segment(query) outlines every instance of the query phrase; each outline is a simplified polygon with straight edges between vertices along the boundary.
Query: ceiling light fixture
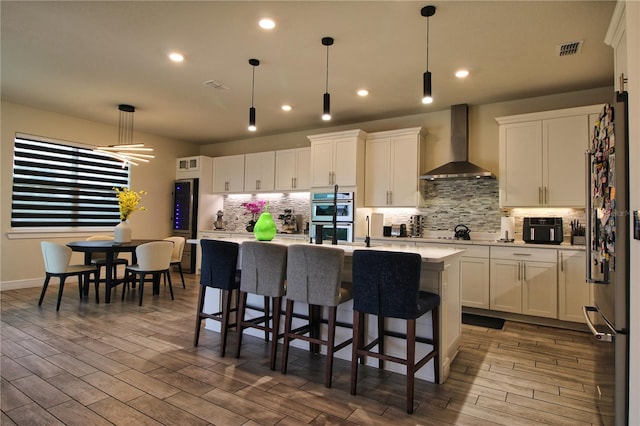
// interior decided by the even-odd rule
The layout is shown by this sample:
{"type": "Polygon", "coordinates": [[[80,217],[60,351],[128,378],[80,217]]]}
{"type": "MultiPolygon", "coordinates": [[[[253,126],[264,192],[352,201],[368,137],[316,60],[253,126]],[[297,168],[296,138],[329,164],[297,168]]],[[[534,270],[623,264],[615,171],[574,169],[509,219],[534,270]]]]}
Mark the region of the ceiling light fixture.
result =
{"type": "Polygon", "coordinates": [[[367,89],[361,89],[357,91],[357,95],[361,97],[365,97],[368,96],[369,92],[367,89]]]}
{"type": "Polygon", "coordinates": [[[281,108],[283,111],[287,111],[287,112],[292,110],[292,106],[287,104],[285,104],[281,106],[281,108]]]}
{"type": "Polygon", "coordinates": [[[118,145],[111,145],[99,147],[95,149],[113,158],[123,161],[124,165],[129,164],[138,165],[138,162],[149,162],[149,159],[154,158],[153,152],[153,148],[149,147],[145,147],[142,143],[133,144],[133,116],[135,111],[135,107],[127,104],[118,104],[119,114],[119,124],[118,145]]]}
{"type": "Polygon", "coordinates": [[[251,58],[253,59],[249,59],[249,63],[252,67],[252,82],[251,101],[251,105],[249,113],[249,123],[248,130],[253,132],[257,130],[256,125],[256,112],[254,106],[254,94],[255,72],[255,67],[259,66],[260,63],[258,59],[251,58]]]}
{"type": "Polygon", "coordinates": [[[429,18],[435,14],[436,10],[435,6],[430,5],[422,8],[421,11],[421,15],[427,18],[426,35],[426,71],[423,75],[423,96],[422,103],[429,104],[433,102],[432,93],[432,76],[429,70],[429,18]]]}
{"type": "Polygon", "coordinates": [[[465,78],[469,75],[469,71],[464,69],[463,69],[456,71],[455,76],[458,78],[465,78]]]}
{"type": "Polygon", "coordinates": [[[333,45],[334,41],[333,37],[322,37],[322,43],[326,48],[327,51],[326,56],[326,81],[325,92],[323,98],[323,111],[322,120],[327,121],[331,120],[330,107],[330,95],[328,92],[328,86],[329,64],[329,46],[333,45]]]}
{"type": "Polygon", "coordinates": [[[259,25],[261,28],[269,30],[275,28],[276,25],[274,21],[270,18],[264,18],[259,20],[259,25]]]}
{"type": "Polygon", "coordinates": [[[178,52],[172,52],[168,54],[169,59],[174,62],[179,63],[184,61],[184,55],[178,52]]]}

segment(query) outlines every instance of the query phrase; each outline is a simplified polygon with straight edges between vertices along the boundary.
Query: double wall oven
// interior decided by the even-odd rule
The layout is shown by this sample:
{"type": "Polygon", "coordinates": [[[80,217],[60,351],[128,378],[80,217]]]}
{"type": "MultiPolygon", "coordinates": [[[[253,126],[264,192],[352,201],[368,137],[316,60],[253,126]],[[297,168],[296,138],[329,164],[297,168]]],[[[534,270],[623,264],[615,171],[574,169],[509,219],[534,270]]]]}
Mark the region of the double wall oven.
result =
{"type": "Polygon", "coordinates": [[[316,232],[322,232],[322,240],[332,240],[333,236],[333,220],[335,211],[336,229],[337,241],[353,242],[354,202],[354,192],[318,192],[316,193],[311,193],[311,212],[310,235],[315,241],[318,237],[316,232]]]}

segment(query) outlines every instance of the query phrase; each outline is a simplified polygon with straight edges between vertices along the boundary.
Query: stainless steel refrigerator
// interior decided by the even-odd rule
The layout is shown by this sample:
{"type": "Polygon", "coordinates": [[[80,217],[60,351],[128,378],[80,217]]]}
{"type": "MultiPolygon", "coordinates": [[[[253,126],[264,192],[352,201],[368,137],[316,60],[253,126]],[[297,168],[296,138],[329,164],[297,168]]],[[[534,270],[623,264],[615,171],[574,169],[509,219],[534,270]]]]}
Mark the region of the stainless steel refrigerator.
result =
{"type": "Polygon", "coordinates": [[[587,200],[586,211],[587,221],[586,272],[587,282],[593,284],[594,304],[583,308],[584,317],[600,348],[595,375],[599,397],[597,404],[605,425],[615,416],[615,425],[628,425],[628,393],[629,349],[628,340],[630,275],[629,271],[631,230],[630,225],[628,155],[628,118],[627,93],[617,93],[614,102],[604,106],[593,129],[591,145],[587,153],[587,200]]]}
{"type": "MultiPolygon", "coordinates": [[[[174,181],[173,194],[172,223],[172,236],[181,236],[187,239],[195,239],[197,235],[198,194],[198,178],[194,179],[182,179],[174,181]]],[[[196,266],[196,244],[185,244],[181,264],[182,271],[188,273],[194,273],[196,266]]]]}

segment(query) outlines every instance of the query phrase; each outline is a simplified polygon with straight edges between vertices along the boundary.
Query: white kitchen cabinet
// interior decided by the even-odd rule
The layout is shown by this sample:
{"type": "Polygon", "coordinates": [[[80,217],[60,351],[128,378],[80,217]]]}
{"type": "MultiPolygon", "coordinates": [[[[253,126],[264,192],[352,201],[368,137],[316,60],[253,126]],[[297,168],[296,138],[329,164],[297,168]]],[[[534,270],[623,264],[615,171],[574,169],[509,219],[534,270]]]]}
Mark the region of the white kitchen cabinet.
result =
{"type": "Polygon", "coordinates": [[[460,274],[461,302],[462,306],[486,309],[490,309],[490,273],[489,246],[456,245],[453,247],[466,250],[460,257],[460,274]]]}
{"type": "Polygon", "coordinates": [[[244,154],[244,192],[269,191],[274,191],[275,175],[275,151],[244,154]]]}
{"type": "Polygon", "coordinates": [[[176,179],[182,179],[195,178],[199,177],[199,173],[201,168],[201,164],[203,156],[194,156],[190,157],[176,158],[176,179]]]}
{"type": "Polygon", "coordinates": [[[602,106],[591,106],[496,118],[500,126],[499,132],[500,176],[499,174],[500,202],[501,207],[584,207],[585,201],[584,181],[585,171],[584,153],[589,144],[590,126],[589,115],[597,112],[602,106]]]}
{"type": "Polygon", "coordinates": [[[627,52],[626,19],[626,2],[620,0],[616,5],[610,21],[608,29],[604,40],[606,44],[614,48],[614,91],[621,92],[627,90],[626,82],[628,77],[627,52]]]}
{"type": "Polygon", "coordinates": [[[244,155],[231,155],[233,156],[214,157],[213,162],[213,192],[218,193],[242,193],[244,190],[244,155]]]}
{"type": "Polygon", "coordinates": [[[275,189],[283,191],[306,190],[310,189],[310,178],[311,150],[308,146],[304,148],[299,148],[283,150],[279,150],[275,152],[275,189]]]}
{"type": "Polygon", "coordinates": [[[366,135],[361,129],[348,131],[308,136],[311,143],[311,187],[327,187],[335,185],[344,186],[357,186],[359,173],[363,173],[364,163],[364,140],[366,135]]]}
{"type": "Polygon", "coordinates": [[[557,318],[557,254],[555,250],[521,248],[491,247],[490,254],[490,309],[521,314],[551,318],[557,318]]]}
{"type": "Polygon", "coordinates": [[[367,135],[365,147],[365,206],[372,207],[414,207],[418,205],[419,195],[419,181],[418,176],[423,168],[424,134],[421,128],[414,128],[373,133],[367,135]]]}
{"type": "Polygon", "coordinates": [[[582,311],[583,306],[593,306],[593,285],[586,283],[585,262],[585,252],[580,250],[558,250],[558,319],[566,321],[570,321],[584,323],[584,317],[582,311]]]}

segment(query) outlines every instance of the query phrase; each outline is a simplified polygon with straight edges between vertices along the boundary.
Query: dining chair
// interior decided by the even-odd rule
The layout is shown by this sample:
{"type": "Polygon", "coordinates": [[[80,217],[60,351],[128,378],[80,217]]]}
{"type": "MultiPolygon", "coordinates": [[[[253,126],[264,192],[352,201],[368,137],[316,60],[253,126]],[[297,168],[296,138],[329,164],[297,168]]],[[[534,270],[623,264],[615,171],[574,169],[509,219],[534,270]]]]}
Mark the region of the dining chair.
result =
{"type": "Polygon", "coordinates": [[[238,323],[236,346],[236,358],[239,358],[242,343],[243,329],[252,328],[264,331],[266,341],[271,332],[270,369],[275,371],[277,345],[279,332],[282,301],[285,291],[287,256],[287,246],[275,243],[254,241],[246,241],[241,244],[241,275],[239,292],[238,323]],[[247,305],[247,297],[249,293],[264,296],[264,303],[262,308],[247,305]],[[247,308],[256,311],[261,311],[262,315],[251,319],[244,319],[247,308]]]}
{"type": "Polygon", "coordinates": [[[308,245],[296,244],[288,247],[287,270],[286,306],[283,346],[282,373],[286,374],[290,342],[295,339],[305,340],[311,344],[312,351],[319,352],[317,346],[322,345],[327,347],[325,378],[325,386],[331,388],[334,353],[350,344],[353,339],[349,338],[336,346],[335,341],[336,325],[348,326],[337,322],[337,306],[352,298],[350,283],[342,283],[342,276],[344,257],[344,253],[342,249],[317,245],[308,245]],[[309,305],[309,316],[305,324],[292,330],[295,302],[305,303],[309,305]],[[328,307],[327,336],[323,339],[319,329],[322,321],[322,307],[328,307]]]}
{"type": "Polygon", "coordinates": [[[170,265],[173,266],[177,266],[179,271],[183,287],[186,288],[181,264],[182,262],[182,257],[185,245],[186,238],[179,236],[172,236],[164,239],[165,241],[169,241],[173,242],[173,250],[170,265]]]}
{"type": "Polygon", "coordinates": [[[59,310],[65,282],[67,277],[74,276],[78,277],[79,292],[80,300],[83,296],[83,293],[87,295],[90,279],[90,275],[94,274],[95,281],[96,301],[98,303],[98,282],[97,267],[94,265],[70,265],[72,253],[71,248],[61,244],[45,241],[41,241],[41,247],[45,268],[46,274],[38,304],[40,306],[42,303],[51,278],[54,277],[59,277],[59,287],[56,307],[56,311],[59,310]]]}
{"type": "MultiPolygon", "coordinates": [[[[144,286],[146,276],[150,274],[153,282],[153,294],[160,292],[157,288],[160,281],[160,278],[163,274],[167,279],[171,297],[174,300],[172,285],[169,268],[173,249],[173,243],[166,241],[152,241],[154,242],[144,243],[137,247],[135,251],[137,260],[137,264],[127,266],[126,271],[128,276],[126,281],[135,282],[136,277],[139,277],[139,306],[142,305],[144,286]]],[[[122,297],[124,300],[124,288],[122,297]]]]}
{"type": "MultiPolygon", "coordinates": [[[[102,278],[102,268],[105,268],[105,274],[106,272],[106,253],[92,253],[91,258],[91,263],[96,265],[98,272],[98,276],[99,282],[105,282],[106,278],[102,278]]],[[[129,263],[128,259],[119,257],[113,257],[113,273],[111,279],[115,282],[118,277],[118,265],[122,265],[125,269],[129,263]]],[[[86,238],[86,241],[113,241],[114,238],[112,236],[104,235],[94,235],[86,238]]],[[[125,278],[126,276],[123,269],[122,277],[125,278]]]]}
{"type": "Polygon", "coordinates": [[[357,388],[358,362],[369,356],[379,359],[379,369],[383,369],[385,360],[406,366],[406,412],[413,414],[415,372],[433,358],[435,383],[439,383],[439,312],[440,296],[429,292],[420,291],[421,266],[422,260],[419,254],[413,253],[371,250],[354,250],[353,255],[352,273],[353,283],[353,339],[351,365],[351,394],[355,395],[357,388]],[[432,339],[416,337],[416,319],[424,315],[431,311],[432,322],[432,339]],[[399,355],[385,352],[385,336],[406,340],[406,355],[404,359],[399,355]],[[384,330],[384,318],[392,318],[406,320],[406,334],[384,330]],[[368,315],[377,315],[377,336],[369,342],[364,339],[373,332],[365,333],[365,322],[368,315]],[[416,362],[416,342],[430,344],[433,348],[416,362]],[[378,351],[372,350],[377,346],[378,351]]]}
{"type": "Polygon", "coordinates": [[[202,251],[200,284],[194,339],[194,347],[198,346],[202,319],[209,319],[221,322],[221,356],[225,357],[228,329],[236,327],[237,321],[238,290],[241,276],[238,268],[239,244],[234,242],[202,239],[200,242],[202,251]],[[214,309],[213,313],[203,311],[207,287],[220,290],[222,303],[221,310],[214,309]],[[236,318],[234,322],[230,323],[231,312],[236,312],[236,318]],[[236,298],[232,300],[234,289],[236,298]]]}

